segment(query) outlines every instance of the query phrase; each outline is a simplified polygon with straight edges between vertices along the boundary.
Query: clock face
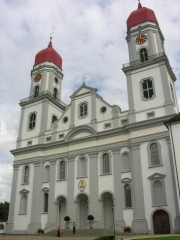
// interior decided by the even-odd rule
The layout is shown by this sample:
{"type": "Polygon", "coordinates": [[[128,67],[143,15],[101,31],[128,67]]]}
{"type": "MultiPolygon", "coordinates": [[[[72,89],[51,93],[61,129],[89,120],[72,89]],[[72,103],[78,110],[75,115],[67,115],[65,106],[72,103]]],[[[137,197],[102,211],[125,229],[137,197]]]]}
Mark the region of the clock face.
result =
{"type": "Polygon", "coordinates": [[[36,82],[40,81],[41,77],[41,74],[37,74],[34,78],[35,83],[36,82]]]}
{"type": "Polygon", "coordinates": [[[136,38],[136,43],[140,45],[141,44],[145,43],[147,39],[147,36],[142,34],[140,36],[139,34],[136,38]]]}

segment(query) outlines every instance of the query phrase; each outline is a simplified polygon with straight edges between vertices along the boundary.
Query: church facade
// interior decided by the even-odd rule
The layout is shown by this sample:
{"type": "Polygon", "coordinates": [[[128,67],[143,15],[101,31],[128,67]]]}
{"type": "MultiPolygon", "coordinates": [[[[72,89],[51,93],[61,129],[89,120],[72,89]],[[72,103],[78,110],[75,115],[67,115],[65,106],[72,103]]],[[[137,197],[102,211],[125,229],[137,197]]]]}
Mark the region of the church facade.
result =
{"type": "Polygon", "coordinates": [[[133,233],[180,233],[179,178],[176,169],[176,162],[180,161],[179,157],[174,160],[171,138],[166,122],[178,113],[178,105],[176,96],[175,85],[176,78],[173,72],[164,49],[164,38],[153,10],[144,7],[139,3],[138,8],[129,15],[127,22],[127,34],[126,38],[129,51],[129,63],[123,65],[122,69],[126,76],[127,83],[129,110],[123,112],[118,105],[111,105],[100,96],[97,89],[88,86],[84,83],[70,96],[71,102],[67,105],[61,101],[61,95],[63,75],[62,70],[62,57],[54,50],[51,39],[47,48],[37,53],[31,75],[31,85],[29,97],[20,101],[20,105],[22,109],[16,149],[11,151],[14,156],[12,189],[9,216],[6,232],[10,233],[35,234],[38,228],[42,228],[47,232],[55,230],[60,223],[62,229],[66,229],[65,215],[70,217],[70,225],[75,221],[78,229],[89,229],[88,215],[93,215],[94,219],[92,224],[94,229],[112,229],[113,225],[122,233],[125,226],[130,226],[133,233]]]}

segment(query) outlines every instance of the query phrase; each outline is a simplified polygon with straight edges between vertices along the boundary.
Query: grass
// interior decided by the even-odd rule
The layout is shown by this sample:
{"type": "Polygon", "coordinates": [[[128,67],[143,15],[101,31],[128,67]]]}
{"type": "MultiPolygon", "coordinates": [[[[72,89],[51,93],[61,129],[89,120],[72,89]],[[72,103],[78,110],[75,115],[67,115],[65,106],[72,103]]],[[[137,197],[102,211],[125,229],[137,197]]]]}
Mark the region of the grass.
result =
{"type": "Polygon", "coordinates": [[[148,238],[134,239],[135,240],[180,240],[180,236],[166,236],[164,237],[158,237],[148,238]]]}

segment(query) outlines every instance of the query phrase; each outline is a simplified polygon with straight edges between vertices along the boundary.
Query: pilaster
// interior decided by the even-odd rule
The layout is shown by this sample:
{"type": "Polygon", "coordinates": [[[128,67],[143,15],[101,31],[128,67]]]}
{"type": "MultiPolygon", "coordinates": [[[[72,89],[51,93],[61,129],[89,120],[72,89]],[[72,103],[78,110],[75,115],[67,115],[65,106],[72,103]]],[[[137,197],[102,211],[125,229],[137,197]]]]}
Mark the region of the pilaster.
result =
{"type": "Polygon", "coordinates": [[[147,222],[145,218],[145,209],[144,198],[143,187],[142,172],[141,159],[140,150],[140,146],[138,145],[134,146],[133,146],[131,151],[132,169],[132,182],[133,208],[133,212],[134,218],[132,222],[133,228],[134,233],[138,233],[139,234],[144,233],[148,233],[148,229],[147,222]]]}
{"type": "Polygon", "coordinates": [[[34,174],[33,183],[32,198],[32,202],[31,217],[30,222],[28,226],[28,234],[34,234],[36,233],[38,228],[41,227],[41,220],[42,202],[42,167],[40,163],[41,162],[37,162],[35,163],[34,164],[34,174]]]}
{"type": "Polygon", "coordinates": [[[19,167],[15,165],[13,167],[13,172],[12,185],[11,196],[9,212],[8,221],[6,228],[6,233],[11,234],[15,233],[14,232],[14,223],[15,219],[13,218],[15,218],[14,214],[16,206],[16,201],[17,185],[18,173],[19,167]]]}
{"type": "Polygon", "coordinates": [[[55,185],[56,167],[56,163],[57,162],[54,161],[50,162],[50,179],[49,190],[48,207],[48,220],[46,225],[45,226],[45,231],[48,232],[52,230],[55,230],[57,226],[56,225],[56,212],[55,195],[55,185]]]}
{"type": "Polygon", "coordinates": [[[90,154],[89,155],[89,176],[91,176],[89,179],[89,197],[90,195],[89,204],[89,215],[93,215],[94,217],[94,228],[98,228],[100,227],[101,217],[101,203],[98,199],[99,193],[98,188],[99,184],[98,177],[98,157],[96,153],[92,153],[90,154]]]}

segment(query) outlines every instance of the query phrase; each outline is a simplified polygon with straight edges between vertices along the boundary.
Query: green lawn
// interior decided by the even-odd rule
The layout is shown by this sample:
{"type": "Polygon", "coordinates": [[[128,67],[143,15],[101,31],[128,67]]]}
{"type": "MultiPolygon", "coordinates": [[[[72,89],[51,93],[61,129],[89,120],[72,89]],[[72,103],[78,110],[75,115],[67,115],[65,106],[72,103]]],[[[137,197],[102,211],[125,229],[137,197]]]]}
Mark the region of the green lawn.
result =
{"type": "Polygon", "coordinates": [[[167,236],[165,237],[158,237],[148,238],[134,239],[135,240],[180,240],[180,236],[167,236]]]}

